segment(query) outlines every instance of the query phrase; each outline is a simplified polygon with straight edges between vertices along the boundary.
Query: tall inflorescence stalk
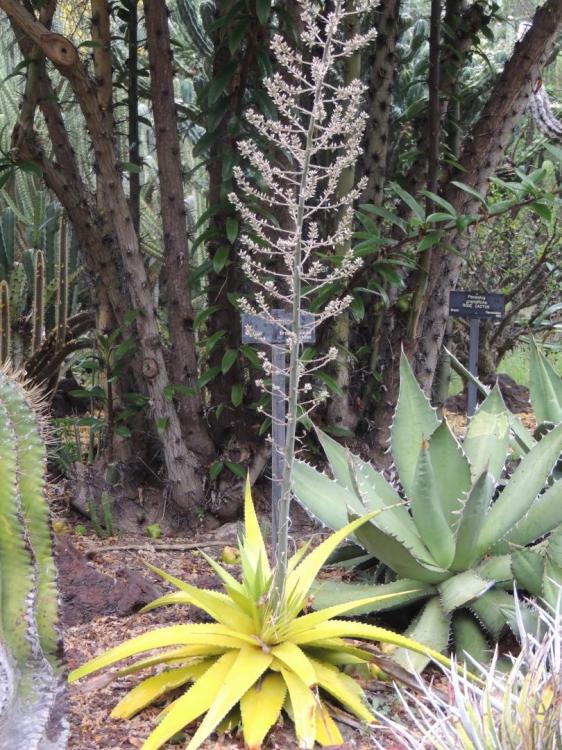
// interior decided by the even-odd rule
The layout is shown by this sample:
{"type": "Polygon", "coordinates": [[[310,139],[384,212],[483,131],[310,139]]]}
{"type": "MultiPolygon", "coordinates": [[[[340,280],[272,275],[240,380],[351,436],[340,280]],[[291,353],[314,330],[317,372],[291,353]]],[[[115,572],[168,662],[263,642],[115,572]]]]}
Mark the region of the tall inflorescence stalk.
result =
{"type": "MultiPolygon", "coordinates": [[[[272,309],[285,308],[291,321],[285,326],[288,367],[281,371],[262,353],[263,368],[267,377],[282,374],[288,378],[285,455],[277,535],[274,541],[276,565],[272,594],[276,602],[282,601],[286,578],[292,467],[295,455],[296,425],[301,414],[310,411],[326,393],[315,394],[307,376],[337,356],[335,348],[305,363],[301,356],[303,335],[320,326],[327,319],[340,314],[352,302],[349,296],[329,301],[322,309],[301,321],[301,312],[310,310],[311,302],[325,286],[349,278],[361,264],[350,249],[338,257],[335,248],[350,245],[355,203],[365,187],[362,181],[344,195],[337,189],[342,176],[358,159],[366,117],[361,104],[365,86],[357,79],[342,83],[341,71],[346,59],[374,39],[374,29],[348,37],[349,20],[375,6],[374,0],[337,0],[330,4],[299,0],[302,21],[299,48],[290,46],[282,36],[276,34],[270,44],[277,64],[274,74],[263,83],[279,114],[275,121],[251,109],[246,116],[255,131],[255,138],[241,142],[239,147],[248,168],[234,170],[240,194],[230,196],[246,224],[240,255],[244,272],[257,288],[254,295],[241,303],[242,310],[277,325],[272,309]]],[[[270,394],[273,387],[262,379],[257,383],[270,394]]]]}

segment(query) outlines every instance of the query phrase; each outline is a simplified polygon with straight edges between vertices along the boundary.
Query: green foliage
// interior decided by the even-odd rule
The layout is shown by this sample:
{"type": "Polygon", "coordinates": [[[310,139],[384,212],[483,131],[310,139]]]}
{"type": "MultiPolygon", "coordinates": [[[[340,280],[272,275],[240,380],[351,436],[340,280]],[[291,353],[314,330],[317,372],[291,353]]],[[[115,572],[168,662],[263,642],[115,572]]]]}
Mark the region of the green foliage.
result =
{"type": "MultiPolygon", "coordinates": [[[[497,387],[491,390],[469,425],[462,448],[444,420],[440,421],[419,387],[407,361],[402,356],[400,392],[392,428],[391,450],[406,500],[378,472],[323,433],[317,432],[329,461],[334,481],[302,462],[296,464],[292,484],[299,502],[313,515],[332,529],[340,529],[350,517],[374,510],[383,511],[355,532],[354,540],[369,555],[383,562],[389,572],[389,583],[372,585],[323,582],[315,588],[315,606],[324,607],[359,596],[411,587],[415,591],[390,602],[354,609],[354,613],[391,609],[426,598],[425,605],[406,633],[438,651],[447,648],[452,627],[457,653],[481,654],[487,642],[474,625],[479,622],[487,636],[496,640],[506,625],[513,625],[514,605],[508,590],[514,577],[522,587],[551,600],[551,581],[562,581],[562,560],[559,540],[562,529],[562,482],[554,481],[545,489],[562,448],[562,423],[534,444],[509,478],[503,475],[510,439],[510,417],[497,387]]],[[[426,665],[428,658],[412,657],[411,662],[418,670],[426,665]]],[[[405,665],[411,657],[400,650],[394,657],[405,665]]]]}
{"type": "Polygon", "coordinates": [[[48,745],[56,750],[65,748],[67,732],[62,716],[62,683],[62,673],[58,659],[57,599],[54,562],[49,528],[48,507],[44,497],[44,470],[46,454],[36,396],[6,370],[0,371],[0,461],[2,468],[0,483],[0,578],[2,594],[2,606],[0,612],[0,659],[3,669],[0,684],[0,745],[38,750],[48,745]]]}
{"type": "MultiPolygon", "coordinates": [[[[347,535],[357,531],[373,514],[347,524],[307,555],[308,544],[291,558],[285,597],[280,608],[273,608],[271,592],[273,574],[247,483],[245,502],[245,535],[238,548],[242,574],[240,582],[215,560],[206,558],[224,585],[226,593],[198,589],[154,567],[149,568],[174,586],[175,591],[152,602],[145,610],[172,604],[194,605],[211,616],[213,623],[171,625],[131,639],[73,671],[69,677],[72,681],[153,649],[166,649],[154,657],[144,658],[120,670],[117,675],[136,673],[148,667],[161,665],[164,669],[147,678],[125,696],[113,710],[112,717],[129,718],[174,689],[193,684],[164,710],[161,720],[143,746],[145,750],[157,750],[186,726],[203,717],[187,748],[195,750],[220,726],[241,726],[247,747],[257,750],[283,710],[294,723],[297,738],[301,747],[313,747],[315,741],[325,745],[341,745],[344,741],[331,715],[331,702],[338,702],[345,711],[367,724],[374,720],[361,685],[342,669],[349,664],[369,667],[373,657],[360,641],[379,641],[426,653],[427,647],[376,626],[336,618],[354,608],[376,600],[376,596],[360,602],[347,602],[319,612],[307,613],[309,590],[326,558],[347,535]]],[[[438,662],[449,663],[437,654],[431,654],[438,662]]]]}

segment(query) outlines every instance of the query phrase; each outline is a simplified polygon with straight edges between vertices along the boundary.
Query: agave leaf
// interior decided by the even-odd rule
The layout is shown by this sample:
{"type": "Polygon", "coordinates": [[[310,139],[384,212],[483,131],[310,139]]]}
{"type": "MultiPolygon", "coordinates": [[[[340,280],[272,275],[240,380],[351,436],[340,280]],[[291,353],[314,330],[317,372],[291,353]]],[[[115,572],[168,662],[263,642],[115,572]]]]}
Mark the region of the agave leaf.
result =
{"type": "Polygon", "coordinates": [[[157,648],[162,648],[173,646],[195,644],[229,648],[240,648],[246,643],[254,644],[255,640],[234,630],[219,624],[187,624],[167,626],[135,637],[113,648],[101,655],[87,662],[70,673],[69,680],[71,682],[134,655],[157,648]]]}
{"type": "Polygon", "coordinates": [[[436,411],[431,405],[419,386],[406,357],[402,351],[400,366],[400,390],[391,431],[391,443],[393,459],[398,471],[401,483],[408,498],[414,498],[416,490],[415,477],[419,453],[423,441],[427,441],[439,424],[436,411]]]}
{"type": "Polygon", "coordinates": [[[549,361],[537,347],[535,343],[531,338],[530,355],[530,396],[537,424],[548,422],[555,424],[562,422],[562,379],[554,369],[549,361]]]}
{"type": "MultiPolygon", "coordinates": [[[[536,441],[516,415],[508,412],[510,427],[513,433],[515,447],[520,455],[524,455],[532,448],[536,441]]],[[[450,358],[453,369],[466,381],[474,383],[478,390],[485,396],[489,394],[491,389],[485,385],[476,377],[444,346],[445,351],[450,358]]]]}
{"type": "MultiPolygon", "coordinates": [[[[369,608],[383,600],[387,600],[395,598],[398,594],[388,592],[384,594],[372,594],[362,599],[348,601],[330,606],[302,616],[292,621],[287,631],[287,637],[291,638],[296,634],[341,615],[346,614],[357,609],[368,611],[373,611],[369,608]]],[[[414,581],[414,588],[403,593],[407,594],[414,594],[418,592],[417,584],[414,581]]],[[[376,588],[371,586],[371,591],[376,588]]]]}
{"type": "Polygon", "coordinates": [[[368,510],[387,509],[379,518],[379,525],[415,551],[416,556],[431,563],[431,557],[422,542],[410,515],[401,497],[385,479],[383,475],[378,472],[367,462],[352,454],[330,437],[316,428],[317,435],[328,458],[336,481],[351,492],[359,491],[359,499],[368,510]]]}
{"type": "Polygon", "coordinates": [[[436,487],[441,506],[449,526],[453,528],[458,525],[458,512],[462,506],[461,500],[471,488],[471,467],[460,445],[444,419],[431,436],[429,440],[429,453],[434,470],[436,487]]]}
{"type": "Polygon", "coordinates": [[[433,463],[433,458],[428,441],[423,439],[414,478],[415,493],[410,496],[412,513],[417,527],[424,542],[435,560],[441,567],[446,568],[452,563],[455,552],[455,539],[442,506],[439,491],[436,468],[433,463]]]}
{"type": "MultiPolygon", "coordinates": [[[[434,660],[446,666],[450,665],[450,660],[440,654],[430,646],[406,636],[397,634],[391,631],[369,624],[353,621],[333,620],[321,624],[302,633],[296,634],[291,640],[300,646],[312,645],[316,647],[322,647],[325,641],[335,638],[355,638],[375,641],[403,648],[434,660]]],[[[426,609],[431,602],[438,602],[435,597],[426,605],[426,609]]]]}
{"type": "Polygon", "coordinates": [[[325,705],[319,700],[316,712],[316,742],[323,746],[337,746],[343,744],[343,738],[339,729],[334,721],[325,705]]]}
{"type": "Polygon", "coordinates": [[[146,611],[165,604],[191,604],[206,612],[219,623],[230,626],[243,633],[251,633],[253,629],[253,620],[235,605],[231,598],[220,592],[196,588],[177,579],[152,565],[146,564],[151,570],[180,588],[181,591],[161,597],[145,606],[142,611],[146,611]]]}
{"type": "Polygon", "coordinates": [[[437,596],[428,600],[419,614],[406,631],[405,637],[411,641],[426,643],[426,651],[413,651],[408,647],[402,647],[393,652],[392,659],[406,669],[421,672],[427,665],[432,658],[443,663],[443,657],[437,658],[438,652],[445,650],[448,646],[451,617],[443,611],[437,596]]]}
{"type": "Polygon", "coordinates": [[[454,571],[468,569],[477,560],[476,546],[482,526],[494,492],[495,484],[493,476],[485,470],[475,482],[464,504],[457,533],[455,555],[451,567],[454,571]]]}
{"type": "MultiPolygon", "coordinates": [[[[419,562],[408,548],[389,534],[379,529],[376,524],[371,522],[365,525],[356,531],[356,537],[366,550],[374,554],[401,577],[413,579],[428,583],[435,583],[445,579],[448,575],[447,571],[437,566],[430,567],[419,562]]],[[[350,512],[350,518],[354,517],[350,512]]]]}
{"type": "Polygon", "coordinates": [[[505,462],[509,445],[509,416],[499,388],[496,384],[470,421],[463,445],[464,451],[470,462],[473,480],[477,479],[483,472],[488,471],[497,482],[501,475],[505,462]]]}
{"type": "Polygon", "coordinates": [[[438,588],[443,611],[448,614],[459,608],[463,607],[472,600],[481,596],[494,585],[494,581],[486,580],[471,570],[467,570],[452,577],[440,584],[438,588]]]}
{"type": "Polygon", "coordinates": [[[557,481],[546,490],[543,494],[539,495],[527,513],[500,543],[502,549],[511,549],[515,546],[525,546],[540,538],[557,527],[562,521],[562,481],[557,481]]]}
{"type": "Polygon", "coordinates": [[[252,499],[250,480],[248,475],[246,480],[245,489],[244,518],[244,547],[249,559],[250,563],[255,569],[259,567],[264,571],[266,577],[271,576],[271,568],[269,563],[266,549],[252,499]]]}
{"type": "Polygon", "coordinates": [[[272,655],[282,663],[285,669],[290,670],[300,677],[307,686],[311,687],[317,683],[317,677],[311,661],[305,653],[300,648],[290,641],[284,641],[271,650],[272,655]]]}
{"type": "Polygon", "coordinates": [[[153,702],[167,693],[183,685],[190,680],[198,679],[212,664],[214,660],[205,660],[194,664],[176,669],[169,669],[152,676],[144,680],[136,686],[112,709],[111,716],[115,718],[128,719],[153,702]]]}
{"type": "Polygon", "coordinates": [[[559,600],[561,596],[562,584],[562,566],[555,563],[547,557],[545,562],[543,584],[543,588],[542,597],[554,608],[559,607],[559,600]]]}
{"type": "Polygon", "coordinates": [[[288,689],[291,707],[292,716],[295,726],[296,735],[299,742],[299,746],[305,748],[313,748],[316,735],[316,718],[317,700],[316,696],[308,686],[296,675],[290,671],[282,670],[282,675],[288,689]]]}
{"type": "Polygon", "coordinates": [[[360,493],[361,498],[369,510],[380,509],[385,511],[374,519],[377,527],[399,541],[406,547],[411,550],[414,556],[423,563],[430,565],[436,564],[423,542],[412,518],[402,499],[381,474],[374,469],[371,465],[353,456],[353,465],[355,469],[356,486],[360,493]]]}
{"type": "MultiPolygon", "coordinates": [[[[454,638],[456,655],[462,660],[467,655],[480,664],[485,664],[490,661],[491,653],[491,649],[476,620],[465,611],[455,612],[452,622],[452,629],[454,638]]],[[[469,667],[471,663],[470,659],[467,659],[469,667]]]]}
{"type": "Polygon", "coordinates": [[[258,750],[271,727],[277,722],[287,693],[286,685],[280,674],[269,673],[260,681],[254,685],[242,696],[240,703],[244,740],[250,750],[258,750]]]}
{"type": "Polygon", "coordinates": [[[340,581],[323,580],[317,583],[312,590],[314,597],[314,607],[319,610],[348,602],[352,602],[366,598],[367,594],[382,595],[380,599],[364,606],[354,606],[347,614],[355,616],[368,613],[393,610],[421,600],[436,593],[436,589],[429,584],[411,579],[401,579],[392,583],[378,585],[340,581]],[[384,594],[393,594],[393,598],[386,598],[384,594]]]}
{"type": "Polygon", "coordinates": [[[544,556],[537,552],[530,549],[522,549],[513,553],[511,560],[513,574],[518,586],[536,596],[541,596],[543,592],[542,589],[545,564],[545,560],[544,556]]]}
{"type": "Polygon", "coordinates": [[[548,545],[547,554],[550,559],[558,565],[562,566],[562,523],[551,534],[549,538],[548,545]]]}
{"type": "Polygon", "coordinates": [[[214,701],[219,690],[236,661],[238,654],[236,650],[224,654],[179,698],[168,707],[163,718],[147,739],[143,746],[143,750],[157,750],[168,740],[190,723],[207,711],[214,701]]]}
{"type": "Polygon", "coordinates": [[[245,693],[255,684],[268,668],[273,659],[272,655],[264,652],[260,648],[245,646],[239,651],[231,668],[224,677],[223,683],[217,692],[204,718],[187,746],[186,750],[196,750],[213,731],[219,723],[238,702],[245,693]]]}
{"type": "Polygon", "coordinates": [[[483,554],[513,528],[529,510],[535,498],[543,486],[562,450],[562,424],[556,427],[541,440],[522,460],[499,497],[490,510],[483,525],[478,544],[479,553],[483,554]]]}
{"type": "Polygon", "coordinates": [[[331,665],[326,665],[313,660],[313,665],[318,677],[318,682],[319,686],[329,693],[340,703],[358,717],[370,724],[374,719],[372,714],[366,706],[363,692],[356,681],[352,678],[331,665]]]}
{"type": "Polygon", "coordinates": [[[513,598],[511,594],[496,588],[492,588],[480,597],[472,601],[469,606],[470,610],[483,625],[493,638],[497,640],[501,634],[508,622],[505,612],[508,611],[515,613],[515,607],[513,598]]]}
{"type": "Polygon", "coordinates": [[[484,579],[499,583],[504,583],[511,582],[513,578],[511,567],[511,556],[507,554],[504,555],[492,556],[487,557],[475,568],[475,572],[484,579]]]}
{"type": "Polygon", "coordinates": [[[292,476],[292,488],[301,505],[316,519],[329,528],[336,531],[342,528],[347,522],[347,508],[351,507],[359,515],[365,514],[366,509],[354,492],[344,490],[341,485],[322,474],[304,462],[294,461],[292,476]]]}
{"type": "Polygon", "coordinates": [[[292,571],[287,575],[286,591],[294,592],[294,606],[298,608],[293,614],[294,617],[301,608],[306,596],[325,561],[338,545],[348,536],[354,532],[376,515],[376,510],[352,521],[334,533],[317,547],[292,571]]]}
{"type": "Polygon", "coordinates": [[[168,665],[183,662],[187,666],[186,662],[202,657],[213,656],[222,654],[227,649],[219,647],[213,648],[208,645],[192,645],[173,649],[163,652],[159,652],[157,655],[141,659],[126,667],[120,669],[116,672],[116,676],[121,677],[135,673],[153,666],[164,664],[168,665]]]}

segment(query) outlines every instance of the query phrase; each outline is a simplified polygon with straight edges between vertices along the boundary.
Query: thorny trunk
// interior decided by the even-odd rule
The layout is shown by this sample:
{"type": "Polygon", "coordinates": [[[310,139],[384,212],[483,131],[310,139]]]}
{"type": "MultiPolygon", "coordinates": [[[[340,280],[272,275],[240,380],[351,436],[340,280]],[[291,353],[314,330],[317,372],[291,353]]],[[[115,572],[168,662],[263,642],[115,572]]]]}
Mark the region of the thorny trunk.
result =
{"type": "MultiPolygon", "coordinates": [[[[548,0],[536,13],[530,31],[516,46],[492,92],[482,114],[465,139],[460,158],[461,170],[449,178],[441,192],[459,213],[476,213],[479,208],[479,202],[450,183],[455,178],[472,187],[485,197],[489,178],[500,162],[517,123],[525,111],[532,86],[536,84],[542,67],[562,26],[562,4],[557,0],[548,0]]],[[[459,255],[452,255],[441,247],[435,248],[429,272],[429,283],[423,306],[420,312],[420,334],[413,345],[413,365],[419,381],[426,392],[430,391],[448,318],[448,294],[457,284],[468,244],[467,238],[459,237],[454,240],[459,255]]],[[[386,368],[383,374],[383,396],[374,410],[373,421],[379,431],[375,438],[375,455],[380,458],[386,447],[392,411],[398,392],[398,366],[400,350],[405,337],[404,328],[394,320],[392,329],[387,331],[386,368]]]]}
{"type": "MultiPolygon", "coordinates": [[[[174,406],[164,395],[170,384],[151,291],[118,167],[111,131],[107,131],[107,119],[97,99],[97,85],[90,79],[77,51],[65,37],[51,33],[15,0],[0,0],[0,8],[6,12],[12,23],[32,41],[70,83],[84,117],[99,168],[98,183],[104,205],[108,206],[108,223],[113,232],[115,244],[123,271],[125,296],[115,285],[117,275],[109,273],[107,291],[117,322],[123,324],[126,309],[136,312],[136,326],[141,359],[135,365],[139,383],[144,380],[151,402],[154,419],[162,435],[161,446],[172,500],[189,514],[200,503],[203,495],[203,485],[198,475],[199,463],[193,453],[187,449],[183,440],[179,418],[174,406]]],[[[56,167],[43,159],[42,165],[65,208],[90,225],[90,219],[75,196],[68,196],[69,191],[56,167]]],[[[90,257],[87,261],[92,271],[101,265],[99,259],[90,257]]],[[[33,138],[33,133],[19,132],[22,139],[33,138]]],[[[79,235],[91,231],[91,227],[82,226],[79,235]]],[[[89,241],[84,254],[88,255],[92,245],[89,241]]],[[[115,267],[115,262],[109,253],[111,266],[115,267]]]]}
{"type": "MultiPolygon", "coordinates": [[[[544,63],[562,26],[562,3],[558,0],[548,0],[536,13],[530,30],[516,46],[499,79],[481,116],[466,140],[459,160],[464,170],[458,176],[461,181],[478,191],[482,196],[486,195],[489,179],[500,162],[517,124],[525,111],[532,87],[536,86],[544,63]]],[[[416,373],[423,388],[427,391],[431,386],[447,320],[449,291],[455,288],[463,265],[463,255],[467,250],[468,242],[466,236],[456,245],[461,254],[452,255],[443,248],[437,248],[432,259],[429,288],[423,313],[423,325],[414,353],[416,373]]],[[[477,213],[479,201],[449,183],[444,192],[446,198],[462,213],[477,213]]]]}
{"type": "MultiPolygon", "coordinates": [[[[349,338],[350,330],[350,312],[346,310],[329,323],[328,337],[329,341],[328,345],[336,347],[338,354],[333,364],[334,370],[334,379],[342,395],[333,395],[328,407],[328,417],[331,424],[340,427],[351,429],[355,426],[356,416],[351,408],[349,391],[350,379],[350,342],[349,338]]],[[[346,60],[344,74],[345,85],[349,85],[353,81],[360,78],[361,73],[362,53],[358,51],[346,60]]],[[[341,174],[337,192],[339,197],[345,197],[354,187],[356,175],[355,164],[350,166],[341,174]]],[[[346,35],[348,39],[354,38],[360,29],[360,15],[354,15],[347,21],[346,35]]],[[[335,253],[343,257],[349,250],[350,242],[339,244],[335,253]]]]}
{"type": "Polygon", "coordinates": [[[166,4],[165,0],[145,0],[144,5],[150,73],[151,97],[155,128],[160,190],[160,201],[164,241],[165,294],[170,338],[169,372],[173,385],[190,386],[194,395],[176,394],[174,399],[177,404],[184,439],[187,447],[206,462],[210,462],[214,449],[204,425],[200,392],[198,388],[197,359],[193,326],[194,315],[187,280],[189,269],[189,261],[185,203],[181,170],[180,145],[174,93],[174,73],[166,4]]]}

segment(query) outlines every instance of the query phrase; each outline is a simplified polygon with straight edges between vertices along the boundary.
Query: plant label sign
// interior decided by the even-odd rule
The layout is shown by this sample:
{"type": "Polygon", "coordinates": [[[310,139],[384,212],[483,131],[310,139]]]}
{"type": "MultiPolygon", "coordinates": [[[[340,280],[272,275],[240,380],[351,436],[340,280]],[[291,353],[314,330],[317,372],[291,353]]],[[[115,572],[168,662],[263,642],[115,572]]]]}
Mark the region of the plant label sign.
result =
{"type": "Polygon", "coordinates": [[[449,298],[449,314],[454,317],[458,317],[501,320],[504,316],[505,304],[504,295],[496,293],[487,293],[467,291],[451,291],[449,298]]]}
{"type": "MultiPolygon", "coordinates": [[[[469,370],[476,378],[478,374],[478,363],[480,320],[483,319],[500,321],[503,317],[505,309],[505,300],[503,294],[472,291],[451,291],[449,298],[449,314],[454,317],[463,317],[469,319],[469,370]]],[[[474,383],[469,382],[467,396],[467,416],[472,416],[476,409],[477,391],[474,383]]]]}
{"type": "MultiPolygon", "coordinates": [[[[278,525],[278,508],[281,497],[281,489],[285,454],[286,430],[286,348],[287,338],[292,326],[292,312],[282,309],[274,309],[266,316],[242,314],[242,343],[271,346],[272,380],[272,494],[272,540],[276,536],[278,525]]],[[[300,343],[311,343],[315,341],[314,315],[303,311],[300,315],[300,343]]]]}

